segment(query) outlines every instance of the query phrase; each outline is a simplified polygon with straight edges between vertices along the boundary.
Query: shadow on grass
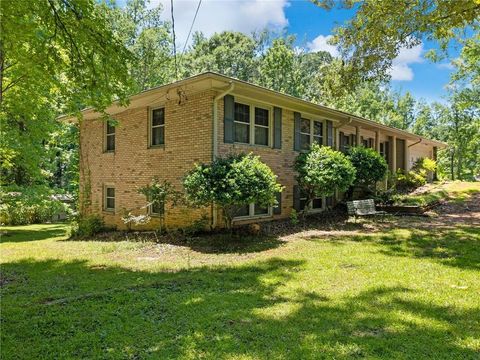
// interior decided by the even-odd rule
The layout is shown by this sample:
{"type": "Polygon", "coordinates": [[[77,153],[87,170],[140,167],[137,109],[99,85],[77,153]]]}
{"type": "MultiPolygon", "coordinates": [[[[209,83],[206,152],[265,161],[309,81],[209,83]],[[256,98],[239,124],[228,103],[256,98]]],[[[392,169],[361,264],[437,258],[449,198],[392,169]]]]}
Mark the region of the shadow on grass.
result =
{"type": "Polygon", "coordinates": [[[17,242],[27,242],[32,241],[43,240],[56,237],[66,236],[66,226],[63,224],[53,224],[49,225],[38,225],[38,229],[31,230],[21,229],[13,229],[15,230],[8,229],[5,234],[0,235],[0,243],[17,242]]]}
{"type": "Polygon", "coordinates": [[[357,294],[330,299],[320,292],[302,290],[291,292],[282,291],[284,285],[294,280],[305,264],[301,261],[272,259],[264,262],[236,267],[217,267],[186,270],[175,273],[131,271],[120,267],[89,267],[85,262],[23,261],[4,265],[2,271],[12,279],[2,290],[2,359],[59,358],[155,358],[166,359],[203,358],[220,359],[241,357],[258,359],[355,358],[404,358],[471,359],[478,358],[478,353],[461,345],[462,340],[478,338],[479,309],[461,310],[421,301],[414,291],[403,287],[373,287],[357,294]]]}
{"type": "Polygon", "coordinates": [[[480,228],[465,226],[457,226],[432,229],[418,229],[414,228],[392,229],[379,233],[329,236],[321,238],[317,236],[311,236],[306,239],[313,241],[328,241],[334,244],[342,244],[350,241],[361,242],[368,242],[377,245],[380,249],[379,251],[385,255],[418,258],[429,258],[439,262],[445,265],[466,269],[480,270],[480,228]]]}

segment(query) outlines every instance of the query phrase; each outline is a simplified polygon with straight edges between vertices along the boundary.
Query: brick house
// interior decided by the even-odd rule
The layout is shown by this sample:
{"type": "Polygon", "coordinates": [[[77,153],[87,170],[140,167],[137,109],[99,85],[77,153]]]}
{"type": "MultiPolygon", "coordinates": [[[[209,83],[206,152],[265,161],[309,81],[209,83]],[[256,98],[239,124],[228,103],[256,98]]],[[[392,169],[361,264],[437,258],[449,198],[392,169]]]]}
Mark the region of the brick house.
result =
{"type": "MultiPolygon", "coordinates": [[[[374,148],[385,157],[391,170],[402,169],[408,170],[417,158],[424,157],[435,158],[437,149],[445,147],[444,143],[427,139],[347,113],[322,106],[215,73],[209,72],[145,91],[131,97],[127,108],[113,103],[106,111],[118,122],[115,126],[100,118],[100,114],[85,108],[80,126],[80,197],[84,213],[102,215],[106,224],[124,228],[121,218],[127,210],[136,213],[150,212],[153,220],[145,227],[152,228],[157,226],[159,209],[146,209],[146,198],[137,192],[138,187],[148,184],[154,176],[167,180],[180,190],[183,176],[197,163],[210,162],[213,158],[233,152],[254,152],[278,175],[278,180],[285,188],[278,200],[281,205],[272,209],[263,209],[252,204],[244,209],[236,220],[237,224],[289,217],[293,208],[300,210],[304,204],[295,182],[295,175],[292,165],[299,151],[316,142],[342,150],[349,146],[360,144],[374,148]]],[[[165,222],[168,227],[185,227],[204,216],[214,225],[220,226],[220,217],[213,208],[196,209],[176,207],[170,209],[167,204],[165,211],[165,222]]],[[[317,199],[312,206],[319,211],[332,204],[333,199],[317,199]]],[[[71,117],[63,117],[64,121],[77,121],[71,117]]]]}

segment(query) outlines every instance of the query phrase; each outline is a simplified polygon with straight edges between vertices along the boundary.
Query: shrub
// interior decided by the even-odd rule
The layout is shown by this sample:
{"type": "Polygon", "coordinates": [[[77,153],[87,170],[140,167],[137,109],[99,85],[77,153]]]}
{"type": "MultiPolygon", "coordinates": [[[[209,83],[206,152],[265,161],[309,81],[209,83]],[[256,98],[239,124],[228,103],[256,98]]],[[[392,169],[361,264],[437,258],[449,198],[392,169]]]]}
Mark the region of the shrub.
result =
{"type": "Polygon", "coordinates": [[[354,184],[357,185],[363,185],[370,186],[383,179],[387,175],[388,166],[384,158],[373,149],[362,147],[353,147],[349,149],[347,156],[356,170],[356,178],[354,184]]]}
{"type": "Polygon", "coordinates": [[[80,237],[78,238],[90,237],[105,230],[105,225],[103,220],[100,216],[96,215],[90,215],[81,217],[72,222],[71,237],[80,237]]]}
{"type": "MultiPolygon", "coordinates": [[[[333,195],[337,189],[339,191],[344,191],[350,187],[355,179],[356,171],[352,164],[345,155],[328,147],[325,147],[313,144],[308,152],[302,153],[297,156],[294,167],[297,173],[297,181],[307,198],[307,205],[309,205],[314,198],[333,195]]],[[[306,205],[305,209],[309,208],[306,205]]]]}
{"type": "Polygon", "coordinates": [[[396,189],[402,192],[411,191],[417,188],[426,184],[426,172],[417,172],[412,170],[407,172],[400,170],[397,172],[396,183],[396,189]]]}
{"type": "Polygon", "coordinates": [[[267,165],[261,162],[259,157],[251,154],[238,154],[216,159],[213,163],[197,165],[185,176],[183,183],[186,193],[187,201],[196,206],[206,206],[214,203],[221,208],[227,228],[231,228],[233,219],[240,207],[255,203],[261,206],[271,206],[276,204],[276,194],[283,189],[276,181],[277,177],[267,165]]]}
{"type": "Polygon", "coordinates": [[[44,186],[33,186],[26,188],[15,186],[3,187],[0,193],[0,223],[6,225],[21,225],[39,223],[43,223],[52,221],[53,216],[60,213],[65,213],[69,216],[73,211],[68,205],[59,200],[54,197],[54,191],[44,186]]]}

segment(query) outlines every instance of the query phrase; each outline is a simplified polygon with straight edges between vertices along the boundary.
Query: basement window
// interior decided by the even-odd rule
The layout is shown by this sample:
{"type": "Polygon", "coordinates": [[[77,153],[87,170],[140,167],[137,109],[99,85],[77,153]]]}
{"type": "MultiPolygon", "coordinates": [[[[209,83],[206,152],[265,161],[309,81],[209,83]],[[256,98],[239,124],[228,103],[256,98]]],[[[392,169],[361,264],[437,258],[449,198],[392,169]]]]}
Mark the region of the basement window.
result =
{"type": "Polygon", "coordinates": [[[104,209],[107,211],[114,211],[115,209],[115,189],[114,187],[110,185],[106,185],[104,189],[104,196],[105,194],[104,201],[104,209]]]}
{"type": "Polygon", "coordinates": [[[256,217],[260,217],[271,216],[271,207],[267,207],[252,203],[252,204],[247,205],[239,208],[236,213],[234,219],[238,220],[256,217]]]}

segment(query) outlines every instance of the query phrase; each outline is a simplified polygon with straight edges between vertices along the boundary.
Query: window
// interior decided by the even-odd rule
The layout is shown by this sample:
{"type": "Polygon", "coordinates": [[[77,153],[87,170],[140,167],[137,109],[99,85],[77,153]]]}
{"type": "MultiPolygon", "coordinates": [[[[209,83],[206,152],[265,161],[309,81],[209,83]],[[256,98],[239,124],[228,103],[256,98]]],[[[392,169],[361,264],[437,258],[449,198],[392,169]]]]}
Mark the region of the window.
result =
{"type": "Polygon", "coordinates": [[[348,135],[346,135],[342,132],[340,132],[340,151],[342,152],[346,152],[348,149],[350,145],[350,136],[348,135]]]}
{"type": "Polygon", "coordinates": [[[268,146],[269,140],[268,142],[269,136],[269,111],[265,109],[255,107],[255,145],[263,145],[268,146]]]}
{"type": "Polygon", "coordinates": [[[309,149],[312,143],[316,143],[322,145],[323,143],[323,122],[319,121],[314,121],[307,119],[303,118],[301,119],[300,134],[300,147],[303,151],[309,149]]]}
{"type": "Polygon", "coordinates": [[[269,207],[265,207],[261,206],[258,204],[251,204],[238,208],[238,209],[235,215],[235,219],[236,218],[259,217],[272,215],[271,214],[271,208],[269,207]]]}
{"type": "Polygon", "coordinates": [[[379,147],[379,152],[382,157],[384,157],[388,164],[389,160],[389,142],[387,141],[385,142],[380,142],[379,147]]]}
{"type": "MultiPolygon", "coordinates": [[[[314,198],[310,206],[310,209],[314,210],[318,210],[322,209],[323,203],[323,202],[322,198],[314,198]]],[[[304,210],[307,205],[307,197],[305,193],[301,191],[300,196],[300,209],[303,210],[304,210]]]]}
{"type": "Polygon", "coordinates": [[[105,186],[104,192],[105,196],[104,203],[104,209],[108,211],[114,211],[115,209],[115,188],[112,186],[105,186]]]}
{"type": "Polygon", "coordinates": [[[105,128],[105,151],[110,152],[114,151],[115,149],[115,125],[112,121],[108,120],[106,123],[105,128]]]}
{"type": "Polygon", "coordinates": [[[158,108],[151,111],[150,130],[150,146],[154,147],[164,145],[165,129],[165,108],[158,108]]]}
{"type": "Polygon", "coordinates": [[[234,108],[235,137],[235,142],[244,143],[250,143],[250,106],[245,104],[235,103],[234,108]]]}
{"type": "Polygon", "coordinates": [[[235,102],[234,107],[234,123],[235,127],[234,136],[234,141],[240,143],[256,145],[269,146],[270,140],[270,110],[263,108],[235,102]]]}
{"type": "Polygon", "coordinates": [[[164,204],[154,203],[155,204],[151,204],[148,209],[149,209],[149,214],[158,216],[163,214],[164,212],[164,204]]]}

